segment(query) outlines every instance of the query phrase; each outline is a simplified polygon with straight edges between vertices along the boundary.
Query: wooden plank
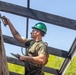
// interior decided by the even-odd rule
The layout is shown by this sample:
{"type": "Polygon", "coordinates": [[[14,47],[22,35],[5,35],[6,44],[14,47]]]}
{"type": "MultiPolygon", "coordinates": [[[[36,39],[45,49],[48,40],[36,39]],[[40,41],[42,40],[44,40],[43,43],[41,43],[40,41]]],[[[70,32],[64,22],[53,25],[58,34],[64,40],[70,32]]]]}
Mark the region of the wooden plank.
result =
{"type": "MultiPolygon", "coordinates": [[[[68,52],[63,50],[58,49],[50,47],[48,47],[49,53],[50,54],[54,55],[65,58],[68,58],[68,52]]],[[[13,38],[14,37],[8,37],[10,36],[3,35],[4,42],[7,43],[12,44],[17,46],[26,47],[24,46],[13,38]]]]}
{"type": "Polygon", "coordinates": [[[1,52],[2,54],[1,45],[1,20],[0,22],[0,75],[2,75],[2,55],[1,52]]]}
{"type": "Polygon", "coordinates": [[[28,9],[28,8],[17,5],[5,2],[1,1],[0,2],[0,11],[2,11],[14,14],[21,16],[26,17],[33,19],[42,21],[53,24],[55,25],[64,27],[69,28],[75,30],[76,30],[76,20],[71,19],[59,16],[52,14],[40,11],[32,9],[28,9]]]}
{"type": "Polygon", "coordinates": [[[0,26],[0,75],[9,75],[9,73],[8,68],[6,55],[4,46],[3,41],[4,43],[3,38],[1,28],[1,24],[0,26]]]}

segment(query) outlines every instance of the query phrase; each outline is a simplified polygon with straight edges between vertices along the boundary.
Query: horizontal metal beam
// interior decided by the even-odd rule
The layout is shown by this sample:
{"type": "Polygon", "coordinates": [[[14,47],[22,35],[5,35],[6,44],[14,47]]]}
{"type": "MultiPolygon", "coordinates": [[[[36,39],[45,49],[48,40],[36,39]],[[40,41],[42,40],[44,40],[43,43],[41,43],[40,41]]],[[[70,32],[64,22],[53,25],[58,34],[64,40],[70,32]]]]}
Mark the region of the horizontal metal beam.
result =
{"type": "Polygon", "coordinates": [[[60,69],[60,72],[58,72],[62,75],[64,75],[66,70],[68,67],[75,54],[76,52],[76,37],[69,51],[68,55],[69,59],[65,59],[60,69]]]}
{"type": "Polygon", "coordinates": [[[69,59],[68,58],[68,52],[64,50],[59,49],[50,47],[48,47],[49,53],[53,55],[65,58],[69,59]]]}
{"type": "MultiPolygon", "coordinates": [[[[25,66],[25,64],[14,58],[8,57],[7,56],[7,61],[13,64],[16,64],[21,66],[25,66]]],[[[59,70],[47,67],[45,67],[43,68],[44,72],[47,72],[52,74],[59,75],[58,72],[59,74],[59,70]]]]}
{"type": "MultiPolygon", "coordinates": [[[[48,47],[49,53],[50,54],[54,55],[65,58],[68,58],[68,55],[67,57],[68,53],[69,52],[62,50],[50,47],[48,47]]],[[[24,46],[13,38],[14,37],[8,37],[10,36],[3,35],[4,42],[7,43],[12,44],[17,46],[26,47],[24,46]]]]}
{"type": "Polygon", "coordinates": [[[9,72],[9,75],[23,75],[21,74],[16,73],[12,72],[9,72]]]}
{"type": "Polygon", "coordinates": [[[44,72],[47,72],[55,75],[59,75],[59,70],[57,69],[46,67],[43,68],[44,72]]]}
{"type": "Polygon", "coordinates": [[[14,14],[21,16],[26,17],[33,19],[42,21],[56,25],[68,28],[75,30],[76,30],[76,20],[70,19],[63,17],[55,15],[48,13],[36,10],[32,9],[29,8],[28,10],[28,8],[17,5],[16,5],[9,3],[1,1],[0,2],[0,11],[2,11],[14,14]]]}
{"type": "Polygon", "coordinates": [[[4,42],[10,44],[22,47],[26,47],[25,46],[16,40],[12,37],[4,35],[3,36],[4,42]]]}
{"type": "Polygon", "coordinates": [[[24,66],[24,63],[20,61],[12,56],[13,57],[7,57],[7,61],[10,63],[15,64],[22,66],[24,66]]]}

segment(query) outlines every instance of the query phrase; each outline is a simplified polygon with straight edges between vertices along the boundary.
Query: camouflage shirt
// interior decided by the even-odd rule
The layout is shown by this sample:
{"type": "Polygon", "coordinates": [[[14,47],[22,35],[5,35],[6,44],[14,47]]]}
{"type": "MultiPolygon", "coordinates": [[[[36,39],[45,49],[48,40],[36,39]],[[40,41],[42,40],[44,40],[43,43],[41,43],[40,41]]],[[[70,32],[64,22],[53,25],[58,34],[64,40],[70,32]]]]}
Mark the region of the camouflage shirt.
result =
{"type": "MultiPolygon", "coordinates": [[[[33,56],[37,56],[41,54],[46,54],[47,55],[48,54],[48,50],[44,42],[43,44],[43,41],[37,41],[37,42],[33,40],[28,40],[25,44],[25,45],[28,49],[28,56],[33,57],[33,56]]],[[[41,69],[42,71],[42,65],[37,64],[30,62],[28,62],[28,63],[32,69],[35,68],[40,70],[41,69]]]]}

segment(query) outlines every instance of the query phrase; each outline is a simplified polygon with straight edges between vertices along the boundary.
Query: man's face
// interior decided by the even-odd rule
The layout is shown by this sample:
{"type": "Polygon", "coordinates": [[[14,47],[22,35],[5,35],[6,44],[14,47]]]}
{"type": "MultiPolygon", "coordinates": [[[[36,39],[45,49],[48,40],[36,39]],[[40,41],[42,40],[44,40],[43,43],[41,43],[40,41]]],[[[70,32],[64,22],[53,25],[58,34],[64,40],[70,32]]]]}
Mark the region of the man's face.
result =
{"type": "Polygon", "coordinates": [[[35,38],[34,39],[40,34],[40,31],[36,29],[33,29],[31,33],[31,38],[35,38]]]}

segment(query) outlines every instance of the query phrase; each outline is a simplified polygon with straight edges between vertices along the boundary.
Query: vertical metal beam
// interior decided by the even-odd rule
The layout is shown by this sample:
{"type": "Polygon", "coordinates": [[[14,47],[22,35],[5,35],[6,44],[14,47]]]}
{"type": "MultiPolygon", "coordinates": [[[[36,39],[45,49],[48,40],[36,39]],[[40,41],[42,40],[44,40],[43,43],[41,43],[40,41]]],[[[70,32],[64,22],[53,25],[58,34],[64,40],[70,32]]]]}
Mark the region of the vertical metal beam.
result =
{"type": "MultiPolygon", "coordinates": [[[[28,32],[29,22],[29,18],[27,16],[26,21],[26,38],[28,38],[28,32]]],[[[30,6],[30,0],[27,0],[27,7],[29,10],[30,6]]],[[[28,52],[26,48],[26,54],[25,52],[26,56],[28,52]]],[[[25,68],[25,73],[26,71],[26,66],[25,68]]],[[[26,65],[26,64],[25,63],[25,65],[26,65]]]]}
{"type": "MultiPolygon", "coordinates": [[[[28,32],[29,22],[29,18],[27,16],[26,21],[26,38],[28,38],[28,32]]],[[[30,6],[30,0],[27,0],[27,7],[29,10],[30,6]]],[[[27,48],[26,51],[25,55],[27,55],[27,48]]]]}
{"type": "MultiPolygon", "coordinates": [[[[26,38],[28,38],[28,32],[29,22],[29,18],[27,16],[26,21],[26,38]]],[[[30,6],[30,0],[27,0],[27,7],[29,10],[30,6]]]]}
{"type": "MultiPolygon", "coordinates": [[[[28,38],[28,32],[29,22],[29,18],[27,16],[26,21],[26,38],[28,38]]],[[[27,7],[29,10],[30,6],[30,0],[27,0],[27,7]]],[[[27,49],[24,50],[26,50],[25,55],[27,55],[27,49]]]]}
{"type": "Polygon", "coordinates": [[[64,75],[65,72],[69,65],[75,54],[76,50],[76,37],[69,51],[68,55],[69,59],[65,59],[60,69],[60,72],[58,72],[62,75],[64,75]]]}

